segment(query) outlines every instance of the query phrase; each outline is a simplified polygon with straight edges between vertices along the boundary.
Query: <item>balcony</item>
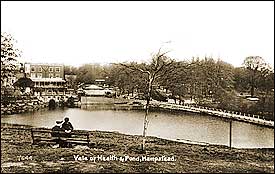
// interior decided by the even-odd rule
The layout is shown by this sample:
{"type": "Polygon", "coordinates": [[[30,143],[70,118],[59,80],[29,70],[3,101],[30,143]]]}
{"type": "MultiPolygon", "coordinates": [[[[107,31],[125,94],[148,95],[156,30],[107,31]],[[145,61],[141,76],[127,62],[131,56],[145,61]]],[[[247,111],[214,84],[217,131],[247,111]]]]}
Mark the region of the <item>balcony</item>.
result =
{"type": "Polygon", "coordinates": [[[33,87],[38,88],[65,88],[65,85],[55,85],[51,84],[49,85],[36,85],[33,87]]]}
{"type": "Polygon", "coordinates": [[[55,95],[53,96],[60,95],[65,95],[65,92],[42,92],[41,95],[44,96],[50,96],[55,95]]]}

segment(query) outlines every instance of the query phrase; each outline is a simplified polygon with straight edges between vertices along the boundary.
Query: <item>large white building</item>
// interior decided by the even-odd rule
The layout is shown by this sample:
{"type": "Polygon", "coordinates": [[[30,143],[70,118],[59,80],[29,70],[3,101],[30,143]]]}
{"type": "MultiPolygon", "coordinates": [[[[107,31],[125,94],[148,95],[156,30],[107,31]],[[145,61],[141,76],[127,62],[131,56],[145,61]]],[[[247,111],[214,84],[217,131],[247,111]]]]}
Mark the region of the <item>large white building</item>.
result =
{"type": "Polygon", "coordinates": [[[50,99],[54,99],[57,101],[65,97],[66,87],[66,83],[64,73],[64,65],[60,64],[51,64],[31,63],[26,63],[25,66],[25,71],[26,77],[30,78],[34,83],[34,87],[33,92],[34,90],[34,95],[43,97],[45,100],[49,101],[50,99]]]}

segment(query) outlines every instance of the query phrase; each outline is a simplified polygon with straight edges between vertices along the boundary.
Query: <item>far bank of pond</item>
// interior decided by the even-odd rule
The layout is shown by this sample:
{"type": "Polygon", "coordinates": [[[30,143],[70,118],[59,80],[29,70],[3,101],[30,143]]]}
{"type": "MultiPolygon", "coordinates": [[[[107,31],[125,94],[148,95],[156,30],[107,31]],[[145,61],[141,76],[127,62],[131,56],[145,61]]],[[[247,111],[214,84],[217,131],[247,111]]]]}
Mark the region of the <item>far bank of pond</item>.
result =
{"type": "Polygon", "coordinates": [[[23,97],[15,99],[16,98],[13,98],[8,101],[1,101],[1,115],[7,115],[24,113],[31,112],[43,109],[47,109],[48,105],[48,103],[35,97],[27,96],[23,96],[23,97]]]}
{"type": "MultiPolygon", "coordinates": [[[[213,108],[209,108],[198,106],[186,104],[187,105],[180,105],[166,102],[152,101],[150,103],[150,111],[159,111],[182,112],[186,112],[199,114],[206,115],[210,115],[215,117],[224,118],[231,120],[236,120],[263,126],[271,128],[274,128],[274,120],[269,120],[259,115],[252,115],[245,113],[240,113],[218,109],[213,108]]],[[[83,109],[96,110],[100,109],[111,110],[145,110],[146,101],[144,100],[125,99],[121,98],[116,98],[96,97],[82,96],[78,106],[83,109]]]]}

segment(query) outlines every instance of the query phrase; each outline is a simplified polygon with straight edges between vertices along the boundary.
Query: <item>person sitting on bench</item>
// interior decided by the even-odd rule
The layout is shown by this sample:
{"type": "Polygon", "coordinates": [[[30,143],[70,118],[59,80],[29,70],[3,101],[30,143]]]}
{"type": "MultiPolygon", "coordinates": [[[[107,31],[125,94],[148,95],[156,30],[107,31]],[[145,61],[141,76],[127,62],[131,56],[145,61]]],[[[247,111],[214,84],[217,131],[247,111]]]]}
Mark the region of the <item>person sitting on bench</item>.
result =
{"type": "Polygon", "coordinates": [[[71,134],[70,134],[73,129],[73,127],[71,123],[69,122],[69,118],[67,117],[65,117],[64,121],[61,128],[64,130],[66,131],[64,132],[66,132],[68,137],[71,137],[71,134]]]}
{"type": "Polygon", "coordinates": [[[64,131],[61,127],[62,127],[62,121],[56,121],[56,123],[54,127],[52,129],[53,132],[51,133],[52,137],[57,137],[59,138],[54,141],[58,144],[59,144],[60,148],[61,147],[65,144],[64,143],[61,139],[60,141],[60,137],[61,137],[65,136],[61,133],[59,132],[64,131]]]}
{"type": "MultiPolygon", "coordinates": [[[[63,131],[61,127],[62,125],[62,121],[56,121],[56,123],[54,127],[53,126],[52,131],[63,131]]],[[[59,137],[60,135],[60,133],[58,132],[52,132],[52,136],[55,137],[59,137]]]]}
{"type": "MultiPolygon", "coordinates": [[[[67,117],[65,117],[64,121],[61,128],[64,130],[62,131],[66,131],[65,132],[64,136],[68,138],[72,137],[71,134],[72,130],[73,132],[73,127],[71,123],[69,122],[69,118],[67,117]]],[[[71,147],[73,146],[69,143],[66,143],[65,146],[67,147],[71,147]]]]}

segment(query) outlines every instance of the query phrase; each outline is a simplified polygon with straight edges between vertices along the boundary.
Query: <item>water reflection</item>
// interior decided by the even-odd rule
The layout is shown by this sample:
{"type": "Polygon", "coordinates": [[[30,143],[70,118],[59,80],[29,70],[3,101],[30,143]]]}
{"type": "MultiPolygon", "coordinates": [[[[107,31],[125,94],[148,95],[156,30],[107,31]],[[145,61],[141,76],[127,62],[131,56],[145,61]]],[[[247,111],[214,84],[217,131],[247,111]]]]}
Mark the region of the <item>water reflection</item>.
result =
{"type": "MultiPolygon", "coordinates": [[[[25,124],[40,127],[52,127],[56,120],[62,120],[65,116],[69,117],[75,129],[77,129],[111,131],[116,131],[127,134],[142,135],[143,127],[144,111],[125,111],[103,110],[94,110],[92,111],[80,109],[70,108],[71,109],[44,111],[40,111],[33,113],[21,114],[6,116],[2,116],[1,121],[5,123],[10,123],[25,124]]],[[[203,142],[213,144],[229,145],[229,122],[226,120],[214,117],[197,115],[195,114],[183,113],[153,112],[149,116],[148,136],[155,136],[167,139],[176,140],[176,139],[189,140],[196,142],[203,142]]],[[[242,148],[274,148],[274,129],[259,126],[242,122],[233,121],[232,125],[233,129],[232,146],[242,148]]]]}

